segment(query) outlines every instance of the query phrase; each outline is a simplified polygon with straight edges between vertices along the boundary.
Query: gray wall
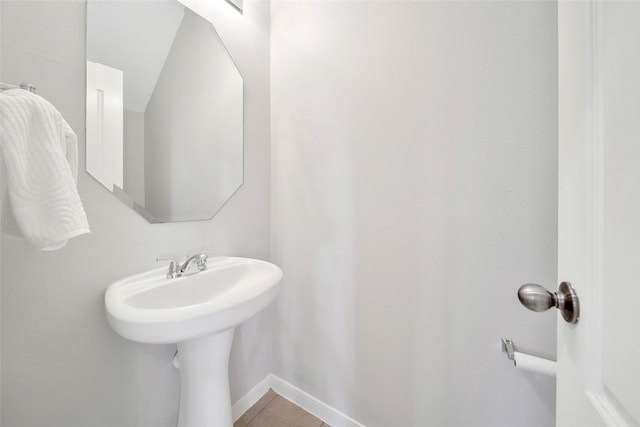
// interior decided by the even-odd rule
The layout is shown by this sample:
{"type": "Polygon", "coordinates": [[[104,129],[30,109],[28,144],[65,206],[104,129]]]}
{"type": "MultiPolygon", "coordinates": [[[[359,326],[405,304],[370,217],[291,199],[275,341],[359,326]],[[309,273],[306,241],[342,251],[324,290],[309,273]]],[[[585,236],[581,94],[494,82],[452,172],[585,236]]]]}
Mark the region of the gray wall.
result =
{"type": "Polygon", "coordinates": [[[521,348],[551,357],[555,355],[555,313],[531,313],[519,306],[515,293],[520,284],[532,281],[554,286],[557,267],[557,23],[555,2],[368,2],[275,2],[271,4],[272,206],[274,259],[286,273],[277,306],[275,374],[369,426],[550,426],[554,424],[555,382],[516,370],[500,351],[500,336],[512,337],[521,348]]]}
{"type": "Polygon", "coordinates": [[[145,166],[144,152],[145,148],[144,113],[140,113],[132,110],[124,109],[123,131],[124,135],[123,154],[124,159],[123,170],[123,190],[135,200],[139,204],[144,207],[145,203],[145,182],[144,178],[145,166]]]}
{"type": "MultiPolygon", "coordinates": [[[[213,246],[221,254],[268,258],[269,251],[269,6],[265,3],[248,1],[244,17],[224,2],[208,2],[203,12],[214,22],[245,78],[245,184],[212,221],[151,225],[120,202],[85,172],[79,174],[79,189],[92,230],[91,234],[72,239],[65,248],[56,252],[37,252],[18,237],[2,234],[2,426],[174,426],[177,417],[179,378],[171,363],[175,346],[145,346],[124,340],[111,331],[104,316],[103,295],[107,286],[115,280],[156,266],[155,258],[162,254],[183,254],[213,246]]],[[[85,4],[81,1],[1,1],[2,82],[30,82],[36,85],[39,93],[55,104],[80,137],[80,170],[84,170],[85,74],[84,36],[85,32],[85,4]]],[[[243,325],[237,332],[231,358],[232,401],[236,401],[271,371],[271,310],[243,325]]]]}

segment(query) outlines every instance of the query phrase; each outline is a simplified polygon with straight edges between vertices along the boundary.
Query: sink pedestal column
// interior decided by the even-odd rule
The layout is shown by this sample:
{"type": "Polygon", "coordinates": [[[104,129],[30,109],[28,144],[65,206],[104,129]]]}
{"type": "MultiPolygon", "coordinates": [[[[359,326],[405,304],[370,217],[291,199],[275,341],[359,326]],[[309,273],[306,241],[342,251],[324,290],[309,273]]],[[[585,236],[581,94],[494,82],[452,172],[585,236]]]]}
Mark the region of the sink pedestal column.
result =
{"type": "Polygon", "coordinates": [[[222,332],[196,340],[188,341],[177,344],[181,376],[181,391],[178,421],[178,427],[232,427],[232,419],[228,373],[230,352],[235,327],[222,332]]]}

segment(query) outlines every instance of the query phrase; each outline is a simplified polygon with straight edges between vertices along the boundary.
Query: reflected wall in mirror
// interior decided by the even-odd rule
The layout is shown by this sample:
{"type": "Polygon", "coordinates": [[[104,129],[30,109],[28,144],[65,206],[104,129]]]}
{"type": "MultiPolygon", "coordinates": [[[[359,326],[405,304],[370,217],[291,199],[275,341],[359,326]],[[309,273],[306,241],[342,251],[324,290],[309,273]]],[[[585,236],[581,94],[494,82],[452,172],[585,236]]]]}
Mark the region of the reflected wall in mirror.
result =
{"type": "Polygon", "coordinates": [[[211,219],[243,182],[243,79],[211,23],[174,0],[144,1],[87,0],[87,122],[86,166],[89,173],[116,196],[151,222],[166,222],[211,219]]]}

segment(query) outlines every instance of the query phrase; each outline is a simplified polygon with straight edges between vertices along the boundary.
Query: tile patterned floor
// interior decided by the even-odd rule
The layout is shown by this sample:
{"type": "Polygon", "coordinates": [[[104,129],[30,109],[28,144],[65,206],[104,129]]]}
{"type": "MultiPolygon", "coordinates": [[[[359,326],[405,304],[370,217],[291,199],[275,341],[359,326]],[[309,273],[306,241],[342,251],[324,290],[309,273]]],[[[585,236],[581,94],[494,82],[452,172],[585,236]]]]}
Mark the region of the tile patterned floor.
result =
{"type": "Polygon", "coordinates": [[[272,390],[270,390],[234,423],[234,427],[330,427],[329,425],[276,393],[272,390]]]}

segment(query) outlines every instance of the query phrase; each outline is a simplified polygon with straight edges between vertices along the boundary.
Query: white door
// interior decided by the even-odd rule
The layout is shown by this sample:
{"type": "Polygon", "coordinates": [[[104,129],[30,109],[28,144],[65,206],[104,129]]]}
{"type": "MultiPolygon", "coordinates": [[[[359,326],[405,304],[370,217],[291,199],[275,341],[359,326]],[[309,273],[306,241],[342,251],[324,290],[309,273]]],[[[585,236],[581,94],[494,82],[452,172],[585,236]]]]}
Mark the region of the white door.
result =
{"type": "Polygon", "coordinates": [[[86,170],[103,185],[112,192],[115,186],[123,190],[124,109],[123,104],[123,71],[98,63],[87,61],[86,92],[86,170]]]}
{"type": "Polygon", "coordinates": [[[640,1],[561,1],[558,8],[559,41],[559,280],[573,283],[580,300],[581,320],[574,326],[558,318],[558,336],[557,426],[602,426],[640,426],[640,270],[640,1]]]}

